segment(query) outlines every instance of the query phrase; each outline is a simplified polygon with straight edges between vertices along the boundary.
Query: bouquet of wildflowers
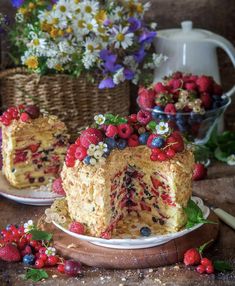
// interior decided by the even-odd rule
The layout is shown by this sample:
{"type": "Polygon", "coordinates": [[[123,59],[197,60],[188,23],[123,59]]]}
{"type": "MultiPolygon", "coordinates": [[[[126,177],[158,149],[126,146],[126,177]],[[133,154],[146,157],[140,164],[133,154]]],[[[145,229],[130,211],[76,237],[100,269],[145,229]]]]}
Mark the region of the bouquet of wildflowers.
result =
{"type": "Polygon", "coordinates": [[[33,14],[34,20],[30,23],[28,19],[29,1],[19,0],[13,0],[21,3],[17,15],[18,22],[20,21],[24,29],[18,42],[22,54],[21,58],[22,64],[26,65],[29,69],[40,74],[57,73],[64,73],[78,76],[81,74],[96,75],[100,75],[101,79],[99,84],[99,88],[111,88],[126,80],[130,80],[136,84],[142,79],[148,79],[149,70],[154,68],[159,65],[166,57],[149,52],[152,42],[156,36],[156,23],[148,25],[145,23],[143,18],[145,13],[150,7],[149,3],[143,5],[137,0],[109,1],[81,0],[58,0],[53,6],[51,1],[30,1],[31,5],[42,5],[30,13],[33,14]]]}

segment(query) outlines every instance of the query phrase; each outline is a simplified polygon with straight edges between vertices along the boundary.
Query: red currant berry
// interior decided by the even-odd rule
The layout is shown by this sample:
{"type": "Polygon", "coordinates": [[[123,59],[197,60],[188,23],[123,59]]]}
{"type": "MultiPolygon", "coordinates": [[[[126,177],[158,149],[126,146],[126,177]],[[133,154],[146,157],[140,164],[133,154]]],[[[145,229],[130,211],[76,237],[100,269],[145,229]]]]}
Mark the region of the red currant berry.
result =
{"type": "Polygon", "coordinates": [[[151,160],[154,161],[158,161],[158,156],[154,154],[151,154],[150,157],[151,160]]]}
{"type": "Polygon", "coordinates": [[[38,244],[39,243],[35,240],[31,240],[29,244],[31,244],[29,245],[35,248],[38,244]]]}
{"type": "Polygon", "coordinates": [[[26,234],[26,238],[28,242],[30,242],[32,238],[32,234],[26,234]]]}
{"type": "Polygon", "coordinates": [[[209,259],[205,257],[203,258],[202,258],[200,262],[201,264],[202,265],[207,266],[212,265],[212,261],[209,259]]]}
{"type": "Polygon", "coordinates": [[[196,269],[197,272],[201,274],[205,273],[206,271],[206,267],[203,265],[198,265],[196,269]]]}
{"type": "Polygon", "coordinates": [[[157,157],[159,161],[164,161],[168,159],[166,154],[163,152],[162,152],[158,154],[157,157]]]}
{"type": "Polygon", "coordinates": [[[139,139],[138,135],[134,134],[133,133],[130,137],[129,139],[128,137],[128,146],[131,147],[137,147],[139,144],[139,139]]]}
{"type": "Polygon", "coordinates": [[[24,227],[22,226],[21,225],[18,229],[18,234],[20,235],[24,235],[24,227]]]}
{"type": "Polygon", "coordinates": [[[156,155],[162,152],[162,150],[158,148],[154,148],[151,150],[153,155],[156,155]]]}
{"type": "Polygon", "coordinates": [[[39,258],[46,262],[48,258],[48,256],[44,253],[39,253],[39,258]]]}
{"type": "Polygon", "coordinates": [[[87,156],[87,149],[85,147],[81,146],[80,146],[78,147],[77,148],[75,154],[75,158],[81,161],[87,156]]]}
{"type": "Polygon", "coordinates": [[[43,260],[39,258],[39,260],[38,258],[35,262],[35,266],[38,270],[39,269],[43,268],[45,264],[43,260]]]}
{"type": "Polygon", "coordinates": [[[59,264],[57,267],[57,269],[60,273],[64,273],[64,264],[59,264]]]}
{"type": "Polygon", "coordinates": [[[211,274],[214,273],[214,269],[213,265],[210,265],[206,266],[206,272],[207,274],[211,274]]]}
{"type": "Polygon", "coordinates": [[[129,117],[129,121],[133,123],[136,123],[137,121],[137,114],[131,114],[129,117]]]}
{"type": "Polygon", "coordinates": [[[57,256],[49,256],[47,259],[47,264],[51,266],[54,266],[58,263],[59,259],[57,256]]]}
{"type": "Polygon", "coordinates": [[[67,155],[66,158],[65,162],[67,167],[74,167],[75,163],[75,158],[71,156],[67,155]]]}
{"type": "Polygon", "coordinates": [[[78,146],[75,144],[73,144],[69,146],[67,153],[69,155],[74,156],[77,148],[78,146]]]}
{"type": "Polygon", "coordinates": [[[32,253],[32,249],[31,246],[27,245],[26,246],[24,250],[26,254],[31,254],[32,253]]]}
{"type": "Polygon", "coordinates": [[[175,156],[175,152],[172,148],[168,148],[166,151],[166,154],[168,158],[173,158],[175,156]]]}
{"type": "Polygon", "coordinates": [[[28,113],[24,112],[23,112],[20,117],[21,121],[26,122],[28,122],[30,119],[30,117],[28,113]]]}
{"type": "Polygon", "coordinates": [[[45,247],[40,247],[39,252],[40,254],[44,254],[47,248],[45,247]]]}

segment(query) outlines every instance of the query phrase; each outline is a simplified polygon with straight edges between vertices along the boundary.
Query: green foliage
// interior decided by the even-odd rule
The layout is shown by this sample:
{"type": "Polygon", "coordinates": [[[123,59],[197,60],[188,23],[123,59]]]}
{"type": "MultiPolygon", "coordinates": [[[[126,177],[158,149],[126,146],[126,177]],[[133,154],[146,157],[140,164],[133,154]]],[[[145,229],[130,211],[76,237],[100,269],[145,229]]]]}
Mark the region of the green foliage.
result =
{"type": "Polygon", "coordinates": [[[37,282],[43,279],[47,279],[48,277],[48,275],[46,271],[44,270],[39,269],[35,269],[29,268],[31,269],[28,269],[25,275],[25,279],[28,280],[30,279],[34,281],[35,282],[37,282]]]}
{"type": "Polygon", "coordinates": [[[233,269],[231,265],[225,261],[220,260],[217,260],[213,261],[213,264],[216,271],[221,272],[233,271],[233,269]]]}
{"type": "Polygon", "coordinates": [[[105,119],[106,117],[105,124],[110,125],[108,124],[117,125],[124,123],[128,122],[126,121],[128,120],[123,117],[121,117],[118,115],[114,116],[113,114],[105,114],[105,119]]]}
{"type": "Polygon", "coordinates": [[[51,233],[47,233],[47,232],[36,229],[33,229],[28,232],[31,234],[32,234],[32,239],[35,240],[45,240],[50,241],[52,237],[52,234],[51,233]]]}

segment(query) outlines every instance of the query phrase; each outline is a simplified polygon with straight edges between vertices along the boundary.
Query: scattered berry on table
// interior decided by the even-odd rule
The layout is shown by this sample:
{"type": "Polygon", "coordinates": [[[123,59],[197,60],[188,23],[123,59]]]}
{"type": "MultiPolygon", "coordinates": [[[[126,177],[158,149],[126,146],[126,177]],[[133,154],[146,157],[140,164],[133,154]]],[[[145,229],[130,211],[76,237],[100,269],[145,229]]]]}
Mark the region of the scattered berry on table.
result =
{"type": "Polygon", "coordinates": [[[205,266],[213,265],[211,260],[205,257],[201,259],[200,264],[201,264],[205,266]]]}
{"type": "Polygon", "coordinates": [[[195,181],[204,179],[207,175],[207,168],[203,165],[205,164],[200,163],[196,163],[194,166],[193,175],[193,180],[195,181]]]}
{"type": "Polygon", "coordinates": [[[206,267],[205,266],[200,264],[200,266],[199,264],[196,268],[196,271],[201,274],[205,273],[206,271],[206,267]]]}
{"type": "Polygon", "coordinates": [[[65,260],[64,269],[64,273],[65,273],[70,276],[76,276],[81,273],[81,263],[77,261],[71,260],[67,260],[66,262],[65,260]]]}
{"type": "Polygon", "coordinates": [[[199,252],[196,248],[192,248],[188,250],[184,253],[184,259],[183,261],[186,266],[193,265],[197,265],[199,264],[201,260],[201,256],[199,252]]]}
{"type": "Polygon", "coordinates": [[[32,254],[28,254],[24,256],[23,259],[23,263],[26,265],[33,265],[35,261],[35,256],[32,254]]]}

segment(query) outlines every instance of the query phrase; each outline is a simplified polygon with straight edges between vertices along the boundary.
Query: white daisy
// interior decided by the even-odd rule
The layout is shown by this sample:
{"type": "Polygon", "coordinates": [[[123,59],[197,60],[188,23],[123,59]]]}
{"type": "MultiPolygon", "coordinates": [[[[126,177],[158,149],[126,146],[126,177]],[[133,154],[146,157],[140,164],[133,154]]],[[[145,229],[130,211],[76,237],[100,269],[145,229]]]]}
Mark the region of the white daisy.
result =
{"type": "Polygon", "coordinates": [[[103,142],[99,142],[98,146],[97,144],[98,149],[102,150],[103,152],[107,152],[108,150],[108,145],[107,144],[103,142]]]}
{"type": "Polygon", "coordinates": [[[118,49],[118,48],[123,47],[121,48],[125,49],[133,44],[133,38],[134,34],[132,33],[128,33],[128,27],[124,27],[120,26],[117,28],[118,27],[114,27],[112,30],[114,34],[114,38],[110,40],[114,43],[114,47],[118,49]]]}
{"type": "Polygon", "coordinates": [[[124,8],[119,6],[115,8],[109,17],[109,18],[112,22],[119,21],[120,21],[120,18],[122,18],[124,13],[124,8]]]}
{"type": "Polygon", "coordinates": [[[55,256],[56,254],[56,249],[53,247],[48,247],[45,252],[46,255],[49,256],[55,256]]]}
{"type": "Polygon", "coordinates": [[[15,18],[16,22],[18,23],[22,23],[24,20],[24,15],[21,13],[16,13],[15,18]]]}
{"type": "Polygon", "coordinates": [[[98,57],[97,55],[89,53],[85,53],[82,59],[82,61],[84,65],[85,69],[89,70],[95,63],[98,57]]]}
{"type": "Polygon", "coordinates": [[[97,13],[99,9],[99,2],[97,1],[89,0],[91,1],[87,0],[85,2],[84,0],[82,4],[81,2],[81,12],[85,14],[93,14],[93,15],[97,13]]]}
{"type": "Polygon", "coordinates": [[[135,60],[134,56],[128,55],[130,56],[126,56],[124,59],[124,65],[128,66],[132,71],[136,71],[138,67],[138,64],[135,60]]]}
{"type": "Polygon", "coordinates": [[[159,122],[161,123],[157,124],[156,128],[157,134],[161,135],[165,134],[169,132],[169,127],[168,123],[164,122],[159,122]]]}
{"type": "Polygon", "coordinates": [[[27,47],[31,47],[36,49],[40,51],[40,50],[44,50],[47,46],[46,40],[42,38],[38,38],[36,37],[32,39],[27,45],[27,47]]]}
{"type": "Polygon", "coordinates": [[[84,40],[83,44],[85,47],[85,53],[89,53],[96,54],[98,56],[99,56],[100,48],[100,43],[96,40],[98,39],[93,39],[89,37],[87,37],[85,41],[84,40]]]}
{"type": "Polygon", "coordinates": [[[65,41],[60,41],[58,45],[58,47],[61,53],[73,54],[75,51],[75,46],[74,48],[68,40],[63,40],[65,41]]]}
{"type": "Polygon", "coordinates": [[[227,164],[230,165],[235,165],[235,154],[233,154],[227,157],[227,164]]]}
{"type": "Polygon", "coordinates": [[[27,233],[33,229],[35,229],[35,226],[32,220],[30,220],[26,223],[24,223],[24,232],[27,233]]]}
{"type": "Polygon", "coordinates": [[[72,17],[71,9],[70,8],[71,4],[69,0],[59,0],[54,7],[55,7],[54,12],[55,17],[59,19],[66,18],[66,17],[71,19],[72,17]]]}
{"type": "Polygon", "coordinates": [[[119,69],[114,75],[113,78],[113,82],[117,85],[120,83],[125,81],[124,68],[119,69]]]}
{"type": "Polygon", "coordinates": [[[105,119],[106,120],[104,115],[100,114],[96,115],[95,115],[94,119],[96,123],[96,124],[101,125],[105,123],[105,119]]]}

